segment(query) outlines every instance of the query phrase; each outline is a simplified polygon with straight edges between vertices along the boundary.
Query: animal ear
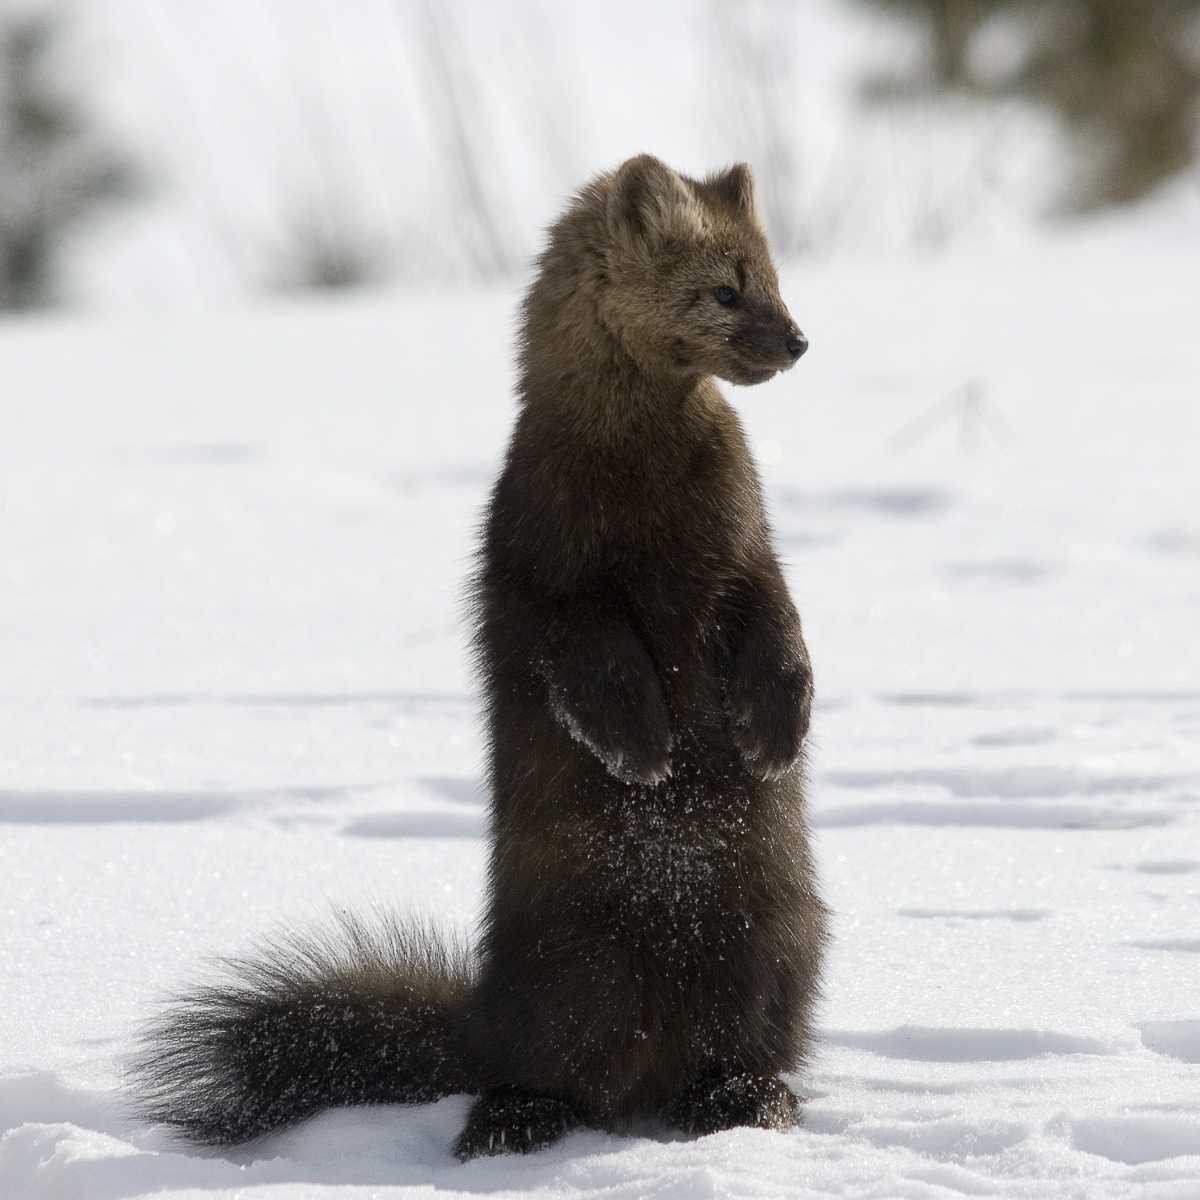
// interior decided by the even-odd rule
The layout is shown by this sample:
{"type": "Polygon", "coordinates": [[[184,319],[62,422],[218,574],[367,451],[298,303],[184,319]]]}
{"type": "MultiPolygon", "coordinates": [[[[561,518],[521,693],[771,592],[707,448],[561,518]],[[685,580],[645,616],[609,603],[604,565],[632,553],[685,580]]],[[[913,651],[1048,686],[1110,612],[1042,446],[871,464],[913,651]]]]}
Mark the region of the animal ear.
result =
{"type": "Polygon", "coordinates": [[[755,192],[753,176],[750,166],[745,163],[738,163],[725,170],[709,176],[705,182],[711,194],[737,213],[752,218],[756,218],[755,192]]]}
{"type": "Polygon", "coordinates": [[[652,155],[641,155],[624,162],[614,175],[607,205],[607,219],[611,233],[654,247],[672,239],[700,232],[701,216],[696,197],[683,177],[652,155]]]}

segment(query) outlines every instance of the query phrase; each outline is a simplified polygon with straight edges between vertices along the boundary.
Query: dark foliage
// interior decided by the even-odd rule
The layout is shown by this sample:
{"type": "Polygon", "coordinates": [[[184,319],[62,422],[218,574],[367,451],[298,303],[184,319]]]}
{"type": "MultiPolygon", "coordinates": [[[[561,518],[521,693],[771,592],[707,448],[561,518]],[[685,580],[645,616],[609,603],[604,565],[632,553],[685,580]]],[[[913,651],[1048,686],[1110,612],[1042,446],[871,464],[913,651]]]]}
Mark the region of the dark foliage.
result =
{"type": "Polygon", "coordinates": [[[85,105],[72,95],[54,59],[65,38],[64,26],[49,12],[0,15],[0,308],[23,309],[49,304],[54,300],[58,260],[65,238],[104,204],[132,194],[135,172],[127,158],[110,146],[92,129],[85,105]]]}
{"type": "Polygon", "coordinates": [[[928,56],[913,74],[874,76],[867,91],[876,101],[928,95],[944,88],[960,89],[980,98],[1018,96],[1045,106],[1059,118],[1071,139],[1076,159],[1064,201],[1067,207],[1085,209],[1137,200],[1194,165],[1197,152],[1197,113],[1200,91],[1200,0],[861,0],[917,23],[927,36],[928,56]],[[971,54],[989,21],[1006,19],[1020,36],[1024,49],[1016,66],[998,77],[981,69],[971,54]]]}

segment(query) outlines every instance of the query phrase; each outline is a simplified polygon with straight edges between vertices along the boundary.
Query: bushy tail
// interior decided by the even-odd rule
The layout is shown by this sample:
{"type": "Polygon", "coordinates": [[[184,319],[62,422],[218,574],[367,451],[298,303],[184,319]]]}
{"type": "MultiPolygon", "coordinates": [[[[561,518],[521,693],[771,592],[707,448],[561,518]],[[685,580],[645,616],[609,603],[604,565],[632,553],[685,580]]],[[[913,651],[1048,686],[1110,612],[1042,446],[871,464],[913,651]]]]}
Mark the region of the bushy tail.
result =
{"type": "Polygon", "coordinates": [[[135,1107],[145,1119],[170,1125],[192,1141],[216,1145],[245,1141],[306,1118],[329,1106],[381,1103],[421,1103],[455,1092],[476,1090],[460,1046],[459,1028],[473,984],[469,953],[460,943],[442,938],[426,925],[385,918],[368,924],[340,913],[332,931],[313,937],[290,936],[267,947],[258,958],[225,960],[220,980],[177,1000],[144,1034],[141,1054],[132,1066],[135,1107]]]}

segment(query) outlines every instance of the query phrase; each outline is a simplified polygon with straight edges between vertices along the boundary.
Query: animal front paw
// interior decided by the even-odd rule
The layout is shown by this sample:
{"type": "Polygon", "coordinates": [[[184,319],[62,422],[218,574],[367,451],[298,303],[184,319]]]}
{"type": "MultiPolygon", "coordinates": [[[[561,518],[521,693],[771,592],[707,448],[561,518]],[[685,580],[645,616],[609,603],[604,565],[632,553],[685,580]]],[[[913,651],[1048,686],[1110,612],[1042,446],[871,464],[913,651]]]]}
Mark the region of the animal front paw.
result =
{"type": "Polygon", "coordinates": [[[567,1103],[556,1098],[515,1090],[505,1090],[484,1095],[473,1104],[465,1126],[455,1144],[453,1152],[462,1162],[479,1156],[512,1153],[527,1153],[548,1147],[579,1124],[577,1115],[567,1103]]]}
{"type": "Polygon", "coordinates": [[[779,779],[797,760],[810,723],[812,692],[812,678],[806,662],[789,655],[790,661],[780,661],[749,645],[738,658],[728,697],[730,726],[734,742],[747,766],[762,779],[779,779]]]}
{"type": "Polygon", "coordinates": [[[631,637],[607,646],[596,647],[561,665],[550,678],[549,701],[554,717],[573,739],[588,749],[614,778],[631,785],[656,785],[671,775],[672,736],[666,698],[651,659],[631,637]]]}

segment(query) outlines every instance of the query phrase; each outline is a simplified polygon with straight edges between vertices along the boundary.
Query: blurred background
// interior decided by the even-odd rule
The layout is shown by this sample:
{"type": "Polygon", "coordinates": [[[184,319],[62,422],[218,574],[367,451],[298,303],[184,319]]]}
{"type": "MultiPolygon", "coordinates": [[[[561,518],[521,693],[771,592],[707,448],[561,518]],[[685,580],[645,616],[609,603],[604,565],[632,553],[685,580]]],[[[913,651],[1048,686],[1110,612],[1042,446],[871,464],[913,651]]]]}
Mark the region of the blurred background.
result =
{"type": "Polygon", "coordinates": [[[1200,224],[1200,170],[1196,163],[1200,76],[1200,0],[672,0],[594,4],[532,0],[208,0],[203,5],[144,0],[0,0],[0,313],[66,305],[89,309],[223,304],[258,294],[361,287],[455,285],[518,279],[563,198],[592,173],[645,149],[695,173],[741,158],[755,165],[772,240],[781,258],[935,254],[956,243],[1014,238],[1043,223],[1151,211],[1154,222],[1200,224]]]}

